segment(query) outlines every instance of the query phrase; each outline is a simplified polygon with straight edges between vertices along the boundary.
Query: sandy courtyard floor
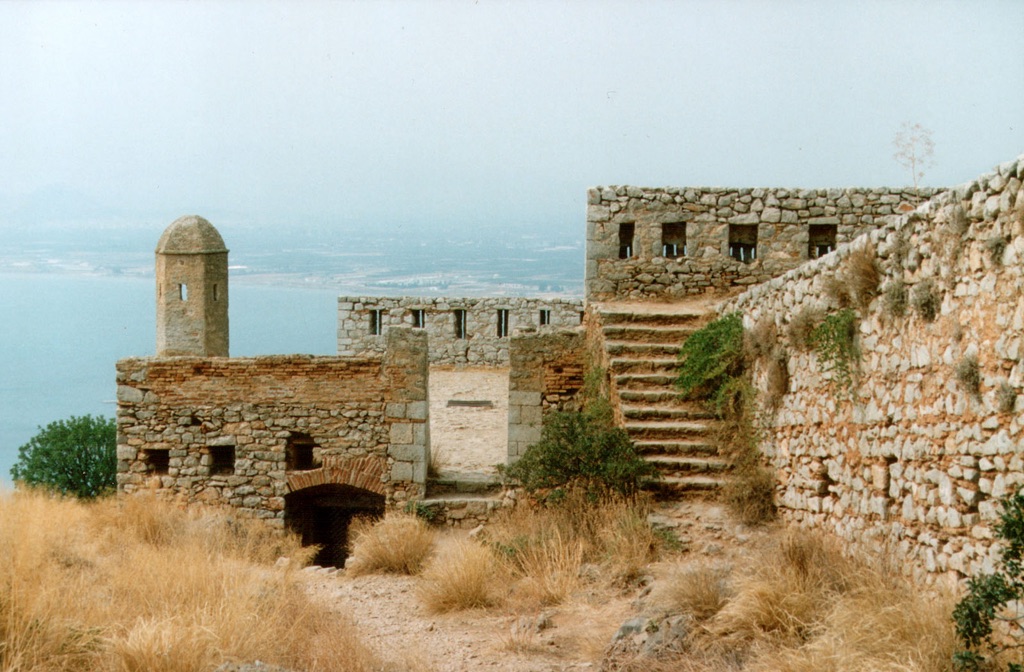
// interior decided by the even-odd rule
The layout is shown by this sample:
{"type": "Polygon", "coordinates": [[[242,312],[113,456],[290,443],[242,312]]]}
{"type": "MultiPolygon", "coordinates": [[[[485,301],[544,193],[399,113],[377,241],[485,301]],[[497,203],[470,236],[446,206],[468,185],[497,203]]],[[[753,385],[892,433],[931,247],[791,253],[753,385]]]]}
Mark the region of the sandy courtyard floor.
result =
{"type": "Polygon", "coordinates": [[[495,465],[505,463],[507,457],[508,389],[509,372],[507,368],[467,368],[459,369],[431,367],[429,383],[431,452],[441,472],[475,472],[496,473],[495,465]]]}

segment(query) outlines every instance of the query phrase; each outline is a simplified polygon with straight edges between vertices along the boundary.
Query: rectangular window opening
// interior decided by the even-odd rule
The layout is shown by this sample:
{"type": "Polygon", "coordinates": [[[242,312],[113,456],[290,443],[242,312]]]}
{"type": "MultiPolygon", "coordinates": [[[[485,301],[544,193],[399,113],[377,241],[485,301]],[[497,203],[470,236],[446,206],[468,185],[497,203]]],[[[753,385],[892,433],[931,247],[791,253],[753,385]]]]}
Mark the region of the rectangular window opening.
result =
{"type": "Polygon", "coordinates": [[[309,435],[302,433],[293,433],[288,439],[286,444],[285,451],[286,470],[291,471],[299,471],[310,470],[316,467],[314,459],[314,449],[316,445],[315,441],[309,435]]]}
{"type": "Polygon", "coordinates": [[[541,309],[539,312],[539,324],[542,326],[551,325],[551,313],[550,309],[541,309]]]}
{"type": "Polygon", "coordinates": [[[413,309],[410,311],[412,327],[419,329],[425,328],[425,313],[424,309],[413,309]]]}
{"type": "Polygon", "coordinates": [[[730,225],[729,230],[729,256],[743,263],[752,263],[756,258],[757,234],[757,225],[730,225]]]}
{"type": "Polygon", "coordinates": [[[686,223],[667,223],[662,225],[662,253],[665,258],[676,258],[686,255],[686,223]]]}
{"type": "Polygon", "coordinates": [[[580,324],[584,324],[585,320],[585,311],[579,311],[579,322],[580,324]]]}
{"type": "Polygon", "coordinates": [[[508,337],[509,331],[509,309],[497,309],[497,338],[504,338],[508,337]]]}
{"type": "Polygon", "coordinates": [[[622,223],[619,229],[619,259],[627,259],[633,257],[633,250],[635,227],[635,223],[622,223]]]}
{"type": "Polygon", "coordinates": [[[833,251],[836,247],[837,231],[837,225],[831,224],[823,224],[819,225],[811,224],[809,230],[808,258],[818,258],[833,251]]]}
{"type": "Polygon", "coordinates": [[[454,333],[454,337],[457,339],[465,339],[467,334],[466,327],[466,311],[463,309],[453,309],[454,333]]]}
{"type": "Polygon", "coordinates": [[[370,325],[370,335],[381,335],[382,331],[383,313],[383,309],[373,309],[369,311],[370,325]]]}
{"type": "Polygon", "coordinates": [[[210,446],[209,449],[211,460],[209,471],[210,475],[233,475],[235,470],[235,446],[231,445],[225,446],[210,446]]]}
{"type": "Polygon", "coordinates": [[[188,292],[187,285],[183,283],[178,284],[178,296],[179,300],[183,301],[187,301],[188,296],[188,292]]]}
{"type": "Polygon", "coordinates": [[[214,283],[212,289],[213,301],[219,301],[219,285],[216,283],[214,283]]]}
{"type": "Polygon", "coordinates": [[[147,449],[143,451],[143,456],[150,473],[158,475],[166,475],[169,471],[169,451],[165,449],[147,449]]]}

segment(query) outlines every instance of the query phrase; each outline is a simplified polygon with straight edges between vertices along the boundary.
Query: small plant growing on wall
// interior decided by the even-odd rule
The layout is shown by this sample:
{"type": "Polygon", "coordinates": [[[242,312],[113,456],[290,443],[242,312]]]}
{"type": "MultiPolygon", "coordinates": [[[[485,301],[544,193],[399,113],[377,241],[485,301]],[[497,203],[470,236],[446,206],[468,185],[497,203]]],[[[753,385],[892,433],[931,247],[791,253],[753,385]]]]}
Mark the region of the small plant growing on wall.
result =
{"type": "Polygon", "coordinates": [[[876,259],[876,253],[873,246],[866,246],[853,251],[847,258],[842,278],[848,289],[852,305],[865,310],[873,299],[878,295],[881,275],[876,259]]]}
{"type": "Polygon", "coordinates": [[[854,380],[855,367],[859,354],[856,341],[857,318],[853,309],[847,308],[826,316],[822,323],[815,328],[812,334],[812,338],[817,356],[825,372],[830,374],[838,389],[852,395],[854,380]]]}
{"type": "Polygon", "coordinates": [[[931,280],[924,280],[916,286],[912,294],[911,303],[914,309],[925,321],[930,322],[934,321],[938,315],[941,308],[941,299],[937,289],[931,280]]]}
{"type": "Polygon", "coordinates": [[[708,398],[717,412],[721,412],[735,390],[736,382],[742,375],[744,368],[744,331],[740,312],[734,312],[717,319],[688,337],[679,352],[680,365],[676,382],[683,395],[692,398],[708,398]]]}
{"type": "Polygon", "coordinates": [[[887,284],[885,288],[884,295],[885,308],[889,315],[896,317],[901,317],[906,314],[908,299],[908,294],[905,284],[902,279],[895,279],[887,284]]]}
{"type": "Polygon", "coordinates": [[[980,372],[979,363],[975,355],[968,355],[961,359],[958,363],[955,371],[957,380],[962,389],[967,393],[977,398],[980,394],[981,377],[980,372]]]}
{"type": "Polygon", "coordinates": [[[1005,380],[1001,382],[997,392],[997,405],[1000,413],[1009,413],[1015,411],[1017,395],[1016,389],[1005,380]]]}
{"type": "MultiPolygon", "coordinates": [[[[1024,493],[1019,492],[1002,500],[1002,511],[994,529],[996,537],[1003,542],[997,569],[994,573],[975,576],[969,579],[965,596],[955,607],[952,615],[958,637],[964,648],[953,656],[957,669],[963,672],[1002,669],[992,664],[1012,649],[1019,650],[1022,646],[1020,639],[1007,634],[1011,630],[1018,631],[1024,623],[1024,616],[1019,609],[1008,609],[1009,605],[1024,600],[1024,493]]],[[[1005,669],[1009,672],[1024,672],[1024,666],[1018,663],[1009,663],[1005,669]]]]}
{"type": "Polygon", "coordinates": [[[800,351],[810,351],[815,347],[812,338],[813,331],[824,319],[823,311],[805,306],[791,318],[788,327],[788,334],[791,344],[800,351]]]}
{"type": "Polygon", "coordinates": [[[1001,267],[1003,262],[1003,256],[1009,242],[1006,237],[1000,236],[996,236],[986,240],[985,247],[989,254],[991,262],[995,267],[1001,267]]]}

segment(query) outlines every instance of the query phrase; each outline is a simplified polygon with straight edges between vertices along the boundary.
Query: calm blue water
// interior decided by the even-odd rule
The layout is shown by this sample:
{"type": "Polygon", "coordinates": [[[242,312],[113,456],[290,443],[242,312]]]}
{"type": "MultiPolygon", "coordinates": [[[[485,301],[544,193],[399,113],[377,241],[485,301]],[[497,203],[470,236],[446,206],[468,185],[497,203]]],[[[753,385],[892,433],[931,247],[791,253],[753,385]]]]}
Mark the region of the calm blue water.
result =
{"type": "MultiPolygon", "coordinates": [[[[69,416],[86,414],[115,416],[115,361],[128,356],[153,356],[155,349],[154,279],[71,276],[54,274],[0,274],[0,481],[0,486],[10,487],[10,468],[17,456],[17,449],[37,433],[38,427],[69,416]]],[[[335,290],[279,288],[233,282],[230,291],[230,343],[232,356],[303,353],[328,355],[336,353],[336,294],[335,290]]]]}

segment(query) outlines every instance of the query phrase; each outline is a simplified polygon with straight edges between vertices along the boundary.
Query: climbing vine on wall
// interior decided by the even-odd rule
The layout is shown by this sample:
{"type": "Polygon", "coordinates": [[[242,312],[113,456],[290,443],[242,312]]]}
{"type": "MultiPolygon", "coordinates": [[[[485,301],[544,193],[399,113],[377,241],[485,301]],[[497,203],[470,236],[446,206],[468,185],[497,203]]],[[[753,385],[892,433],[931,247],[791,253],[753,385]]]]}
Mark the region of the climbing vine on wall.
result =
{"type": "Polygon", "coordinates": [[[825,372],[830,374],[837,387],[837,391],[853,396],[854,378],[859,352],[856,342],[857,318],[855,311],[851,308],[847,308],[827,315],[811,334],[811,341],[825,372]]]}

